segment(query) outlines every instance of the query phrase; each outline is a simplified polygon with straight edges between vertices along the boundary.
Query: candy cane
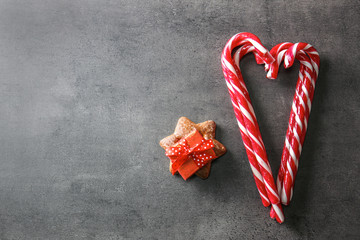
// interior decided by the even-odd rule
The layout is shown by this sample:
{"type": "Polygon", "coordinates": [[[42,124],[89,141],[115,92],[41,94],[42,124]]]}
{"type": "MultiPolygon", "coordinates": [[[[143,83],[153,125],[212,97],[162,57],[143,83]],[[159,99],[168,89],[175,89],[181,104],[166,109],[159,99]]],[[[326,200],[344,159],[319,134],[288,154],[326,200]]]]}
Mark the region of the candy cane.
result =
{"type": "Polygon", "coordinates": [[[296,57],[301,63],[298,81],[291,112],[283,151],[281,164],[277,179],[277,185],[281,200],[284,205],[288,205],[292,197],[294,183],[297,172],[299,159],[301,154],[303,144],[306,133],[308,120],[311,109],[311,105],[315,88],[315,84],[318,73],[320,60],[317,51],[310,45],[306,43],[297,43],[288,48],[285,55],[280,56],[279,53],[283,53],[282,47],[285,48],[288,46],[283,46],[276,49],[277,61],[274,68],[281,63],[282,58],[284,57],[284,64],[286,68],[291,67],[296,57]]]}
{"type": "MultiPolygon", "coordinates": [[[[239,33],[231,38],[226,44],[222,54],[222,65],[225,77],[234,108],[234,111],[239,125],[243,140],[249,159],[255,177],[258,177],[255,170],[259,169],[262,176],[267,196],[271,203],[274,210],[272,213],[278,222],[283,222],[284,218],[279,196],[275,185],[270,166],[267,157],[265,149],[261,136],[259,128],[248,93],[239,68],[234,62],[232,58],[232,51],[237,47],[246,44],[250,44],[254,47],[253,51],[255,51],[258,62],[269,64],[274,61],[271,55],[261,43],[259,39],[255,35],[248,33],[239,33]],[[259,165],[254,164],[254,154],[258,164],[259,165]]],[[[261,195],[263,202],[264,204],[264,197],[261,195]]],[[[261,189],[259,188],[260,196],[261,194],[261,189]]]]}
{"type": "MultiPolygon", "coordinates": [[[[319,67],[319,57],[317,51],[312,47],[305,43],[299,43],[295,44],[287,43],[283,43],[274,47],[270,52],[276,59],[270,66],[266,66],[268,71],[267,77],[272,79],[276,78],[279,66],[285,56],[285,67],[290,67],[296,57],[300,62],[300,71],[289,121],[289,124],[285,140],[281,163],[277,179],[277,183],[278,191],[281,196],[282,203],[287,206],[292,198],[294,182],[298,167],[298,163],[300,156],[306,132],[308,120],[311,108],[311,102],[313,98],[314,89],[319,67]]],[[[272,208],[270,215],[275,215],[274,211],[272,208]]]]}
{"type": "Polygon", "coordinates": [[[316,79],[318,75],[320,58],[316,50],[310,45],[306,43],[282,43],[274,47],[269,53],[264,47],[255,35],[248,33],[241,33],[232,37],[225,46],[222,56],[222,65],[226,81],[232,101],[235,113],[254,177],[264,206],[268,206],[270,201],[272,205],[270,216],[277,219],[281,223],[284,219],[280,203],[279,194],[283,204],[287,205],[291,199],[293,191],[294,182],[298,167],[298,163],[300,156],[306,132],[308,119],[310,114],[316,79]],[[275,187],[269,163],[267,159],[265,149],[249,96],[238,65],[241,58],[249,52],[253,52],[258,64],[265,64],[265,68],[268,78],[272,79],[276,78],[280,63],[284,60],[285,69],[293,65],[295,58],[300,61],[300,67],[299,76],[289,121],[279,173],[277,179],[277,193],[275,187]],[[235,53],[233,58],[232,55],[233,49],[239,46],[241,46],[235,53]]]}
{"type": "MultiPolygon", "coordinates": [[[[233,92],[229,89],[230,96],[231,96],[236,116],[238,120],[238,123],[243,140],[244,144],[249,160],[250,166],[252,170],[257,187],[264,206],[266,207],[270,205],[270,201],[267,196],[267,194],[264,183],[263,178],[260,172],[260,168],[255,155],[250,138],[249,139],[249,134],[247,130],[244,126],[244,122],[240,107],[238,106],[236,97],[233,92]]],[[[242,57],[248,53],[254,51],[255,48],[250,44],[246,44],[237,50],[234,56],[236,66],[237,66],[239,70],[239,62],[242,57]]]]}

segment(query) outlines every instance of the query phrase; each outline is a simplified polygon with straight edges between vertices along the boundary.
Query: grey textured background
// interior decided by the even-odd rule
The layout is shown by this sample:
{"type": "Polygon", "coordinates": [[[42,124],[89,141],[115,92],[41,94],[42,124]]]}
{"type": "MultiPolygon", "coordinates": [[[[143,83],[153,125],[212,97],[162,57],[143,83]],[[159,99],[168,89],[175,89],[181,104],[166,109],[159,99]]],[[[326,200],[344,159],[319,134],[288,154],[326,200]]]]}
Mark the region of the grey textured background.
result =
{"type": "MultiPolygon", "coordinates": [[[[359,91],[360,8],[358,1],[300,1],[296,3],[285,1],[92,1],[0,0],[0,235],[0,239],[250,239],[356,239],[360,236],[359,155],[360,106],[359,91]],[[269,48],[282,41],[304,41],[312,44],[320,51],[321,67],[306,139],[301,159],[292,204],[284,209],[286,220],[281,226],[269,218],[269,210],[261,205],[235,119],[220,65],[220,54],[227,40],[236,32],[249,31],[259,36],[265,46],[269,48]],[[218,124],[217,137],[228,149],[228,154],[214,162],[210,178],[205,181],[194,177],[186,182],[168,172],[168,161],[157,142],[172,132],[179,116],[186,116],[196,122],[212,119],[218,124]]],[[[289,70],[281,69],[279,78],[273,81],[267,80],[262,66],[257,65],[252,57],[246,57],[241,64],[254,106],[274,173],[278,168],[299,64],[289,70]]]]}

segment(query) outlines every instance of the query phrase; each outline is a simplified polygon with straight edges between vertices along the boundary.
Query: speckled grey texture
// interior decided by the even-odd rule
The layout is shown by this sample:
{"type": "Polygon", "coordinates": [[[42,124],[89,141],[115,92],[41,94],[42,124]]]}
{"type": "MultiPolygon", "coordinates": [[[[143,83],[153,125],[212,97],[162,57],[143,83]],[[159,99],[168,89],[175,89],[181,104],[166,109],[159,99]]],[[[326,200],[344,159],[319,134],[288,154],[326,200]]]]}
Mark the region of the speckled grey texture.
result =
{"type": "MultiPolygon", "coordinates": [[[[90,1],[0,0],[0,239],[341,239],[358,239],[360,235],[359,155],[360,105],[359,88],[360,10],[358,1],[328,1],[222,1],[90,1]],[[269,210],[261,205],[235,119],[220,65],[220,54],[227,40],[236,32],[249,31],[259,36],[267,49],[282,41],[305,41],[314,45],[321,55],[321,67],[306,139],[301,159],[292,204],[284,209],[286,220],[282,226],[269,218],[269,210]],[[218,124],[217,137],[228,149],[228,153],[214,162],[209,180],[192,178],[186,182],[168,172],[168,161],[158,141],[172,132],[179,116],[186,116],[196,122],[212,119],[218,124]]],[[[241,63],[244,77],[249,89],[274,173],[278,168],[299,65],[289,70],[281,69],[278,80],[267,80],[262,66],[257,65],[252,57],[246,57],[241,63]]]]}

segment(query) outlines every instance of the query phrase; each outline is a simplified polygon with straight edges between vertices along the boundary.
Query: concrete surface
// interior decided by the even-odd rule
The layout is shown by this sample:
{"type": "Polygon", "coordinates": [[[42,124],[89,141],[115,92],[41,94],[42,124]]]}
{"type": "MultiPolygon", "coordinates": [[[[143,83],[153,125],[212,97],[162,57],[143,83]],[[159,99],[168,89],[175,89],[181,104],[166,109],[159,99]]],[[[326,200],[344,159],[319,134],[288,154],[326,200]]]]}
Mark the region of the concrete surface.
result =
{"type": "MultiPolygon", "coordinates": [[[[38,0],[30,1],[0,0],[0,235],[0,239],[341,239],[360,239],[359,158],[359,111],[360,9],[357,1],[262,1],[60,1],[38,0]],[[284,209],[286,220],[281,226],[269,218],[269,210],[261,205],[235,119],[220,65],[220,53],[227,40],[236,32],[249,31],[259,36],[266,47],[270,48],[281,41],[304,41],[312,44],[320,51],[321,67],[306,139],[291,205],[284,209]],[[196,122],[212,119],[218,124],[217,137],[228,149],[228,154],[214,162],[209,180],[193,178],[186,182],[168,173],[168,161],[157,142],[172,132],[179,116],[186,116],[196,122]]],[[[289,70],[281,70],[279,78],[274,81],[267,80],[262,66],[257,65],[251,56],[242,61],[243,73],[249,89],[274,173],[278,167],[299,65],[289,70]]]]}

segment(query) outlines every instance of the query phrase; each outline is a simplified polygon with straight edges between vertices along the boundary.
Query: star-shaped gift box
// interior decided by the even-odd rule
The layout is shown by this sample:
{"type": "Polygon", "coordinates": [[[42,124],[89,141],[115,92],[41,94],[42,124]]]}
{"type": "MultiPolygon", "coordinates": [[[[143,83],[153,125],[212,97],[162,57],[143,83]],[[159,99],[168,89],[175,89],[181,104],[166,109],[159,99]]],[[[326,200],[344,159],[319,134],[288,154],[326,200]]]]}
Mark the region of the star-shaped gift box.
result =
{"type": "Polygon", "coordinates": [[[174,133],[160,141],[160,146],[166,150],[166,154],[170,159],[170,172],[175,173],[179,172],[185,180],[195,173],[199,178],[205,179],[209,176],[211,167],[211,161],[225,154],[226,148],[220,142],[215,139],[215,134],[216,126],[215,122],[211,120],[196,124],[187,118],[182,116],[178,121],[174,133]],[[181,160],[179,151],[187,152],[188,156],[184,161],[184,156],[181,160]],[[193,152],[189,153],[188,154],[190,148],[193,152]],[[178,166],[180,161],[182,165],[178,166]],[[193,141],[199,141],[196,143],[193,141]],[[174,169],[175,165],[177,169],[174,169]]]}

